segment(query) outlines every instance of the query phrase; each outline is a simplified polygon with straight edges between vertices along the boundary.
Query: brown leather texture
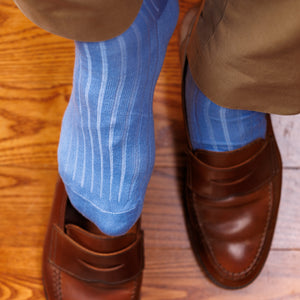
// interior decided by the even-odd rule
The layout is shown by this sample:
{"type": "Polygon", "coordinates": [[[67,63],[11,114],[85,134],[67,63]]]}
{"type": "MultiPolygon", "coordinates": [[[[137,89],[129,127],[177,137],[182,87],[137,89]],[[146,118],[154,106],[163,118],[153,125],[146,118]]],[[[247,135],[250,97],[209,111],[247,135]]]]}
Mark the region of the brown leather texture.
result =
{"type": "Polygon", "coordinates": [[[138,221],[128,233],[119,237],[113,237],[105,235],[95,226],[74,209],[69,201],[62,181],[59,179],[57,183],[55,197],[53,205],[44,247],[43,264],[43,279],[46,296],[48,300],[99,300],[136,300],[140,299],[140,291],[142,280],[142,273],[144,266],[144,245],[143,232],[140,227],[140,221],[138,221]]]}
{"type": "Polygon", "coordinates": [[[16,4],[25,15],[29,19],[40,27],[50,32],[73,40],[90,42],[106,40],[119,35],[129,28],[137,15],[142,4],[142,0],[13,0],[16,4]]]}
{"type": "MultiPolygon", "coordinates": [[[[199,150],[193,152],[187,131],[188,142],[185,205],[186,222],[193,250],[198,261],[209,278],[215,283],[223,288],[234,289],[241,288],[251,283],[259,274],[268,256],[276,223],[280,199],[282,170],[281,158],[273,132],[270,117],[267,114],[268,127],[266,139],[259,139],[237,150],[226,152],[218,152],[199,150]]],[[[186,130],[187,124],[185,109],[184,88],[183,84],[183,107],[186,130]]]]}
{"type": "Polygon", "coordinates": [[[195,81],[202,92],[211,100],[217,104],[228,108],[250,110],[287,115],[300,113],[300,19],[299,15],[300,7],[300,1],[290,0],[207,0],[202,14],[198,16],[194,29],[189,42],[187,55],[191,72],[195,81]]]}

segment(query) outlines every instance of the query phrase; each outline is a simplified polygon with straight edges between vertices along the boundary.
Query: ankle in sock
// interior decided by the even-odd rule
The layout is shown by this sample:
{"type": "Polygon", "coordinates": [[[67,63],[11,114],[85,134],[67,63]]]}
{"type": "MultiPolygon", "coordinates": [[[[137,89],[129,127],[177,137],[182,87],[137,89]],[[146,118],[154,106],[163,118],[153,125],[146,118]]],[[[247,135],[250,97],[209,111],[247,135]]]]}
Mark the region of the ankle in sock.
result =
{"type": "Polygon", "coordinates": [[[185,90],[187,121],[191,143],[194,150],[198,149],[221,152],[235,150],[242,147],[259,138],[264,139],[266,134],[266,118],[264,113],[242,110],[230,109],[219,106],[211,101],[199,90],[192,77],[190,70],[188,68],[186,76],[185,90]]]}
{"type": "Polygon", "coordinates": [[[173,0],[144,0],[140,12],[131,27],[121,35],[111,40],[93,43],[75,42],[75,48],[76,52],[72,95],[63,119],[61,134],[58,152],[59,172],[73,206],[87,218],[96,224],[100,230],[109,235],[121,235],[127,232],[137,220],[141,213],[146,188],[151,175],[154,163],[154,136],[152,102],[154,89],[164,58],[168,42],[177,23],[178,11],[178,2],[173,0]]]}

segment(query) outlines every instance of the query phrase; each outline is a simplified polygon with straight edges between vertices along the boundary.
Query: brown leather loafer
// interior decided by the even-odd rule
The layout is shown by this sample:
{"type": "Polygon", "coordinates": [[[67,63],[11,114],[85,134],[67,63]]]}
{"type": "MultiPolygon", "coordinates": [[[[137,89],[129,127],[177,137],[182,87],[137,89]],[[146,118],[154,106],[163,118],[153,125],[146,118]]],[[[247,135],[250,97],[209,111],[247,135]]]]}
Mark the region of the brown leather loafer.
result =
{"type": "Polygon", "coordinates": [[[140,228],[140,221],[125,235],[118,237],[111,237],[103,234],[96,227],[73,208],[69,201],[62,182],[60,178],[57,184],[55,197],[45,242],[43,261],[43,280],[47,300],[134,300],[140,299],[140,291],[142,279],[142,272],[144,265],[143,238],[143,233],[140,228]]]}
{"type": "Polygon", "coordinates": [[[186,190],[185,209],[187,226],[193,250],[198,261],[210,279],[219,286],[231,289],[241,288],[252,282],[260,272],[265,262],[270,249],[276,221],[280,199],[281,187],[282,165],[280,155],[273,132],[270,118],[267,114],[268,127],[266,139],[259,139],[240,149],[228,152],[217,152],[197,150],[193,152],[189,138],[185,109],[184,88],[184,79],[183,82],[183,109],[188,140],[187,159],[186,190]]]}

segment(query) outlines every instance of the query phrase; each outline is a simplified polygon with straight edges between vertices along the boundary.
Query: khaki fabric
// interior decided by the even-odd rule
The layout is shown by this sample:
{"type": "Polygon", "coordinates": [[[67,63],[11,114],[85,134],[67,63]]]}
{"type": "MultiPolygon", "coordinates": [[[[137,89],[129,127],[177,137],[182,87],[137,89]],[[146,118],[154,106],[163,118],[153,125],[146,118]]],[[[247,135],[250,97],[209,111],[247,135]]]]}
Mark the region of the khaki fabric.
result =
{"type": "Polygon", "coordinates": [[[259,111],[278,114],[293,114],[300,113],[300,0],[207,0],[203,11],[193,29],[187,51],[189,64],[194,79],[199,87],[206,96],[219,105],[231,108],[259,111]]]}
{"type": "Polygon", "coordinates": [[[137,15],[143,0],[13,0],[16,4],[25,15],[32,21],[40,27],[52,33],[71,39],[79,41],[98,41],[110,39],[123,33],[132,23],[137,15]]]}
{"type": "MultiPolygon", "coordinates": [[[[293,114],[300,113],[300,0],[206,0],[204,10],[195,24],[187,50],[189,65],[193,76],[197,84],[207,97],[219,105],[231,108],[251,110],[280,114],[293,114]]],[[[97,41],[109,39],[120,34],[126,30],[134,20],[142,4],[142,0],[14,0],[27,17],[41,27],[55,34],[72,39],[82,41],[97,41]]]]}

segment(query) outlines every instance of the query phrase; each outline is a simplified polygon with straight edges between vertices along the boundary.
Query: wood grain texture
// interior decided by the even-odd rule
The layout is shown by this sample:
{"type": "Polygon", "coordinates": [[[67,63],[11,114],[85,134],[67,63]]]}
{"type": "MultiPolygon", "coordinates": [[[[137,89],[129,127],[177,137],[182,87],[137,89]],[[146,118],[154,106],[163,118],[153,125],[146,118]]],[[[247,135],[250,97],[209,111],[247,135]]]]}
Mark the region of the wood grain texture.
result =
{"type": "MultiPolygon", "coordinates": [[[[56,155],[61,119],[71,93],[74,52],[73,42],[50,34],[38,28],[24,17],[10,0],[1,0],[0,8],[0,174],[0,300],[44,300],[41,273],[42,246],[50,211],[57,173],[56,155]]],[[[263,272],[253,284],[240,291],[227,291],[217,288],[206,279],[193,257],[186,232],[181,203],[185,140],[180,100],[180,85],[181,79],[178,50],[178,27],[171,40],[163,68],[156,87],[154,99],[154,106],[156,141],[157,152],[155,169],[147,191],[143,216],[143,223],[146,239],[146,265],[142,295],[142,299],[149,300],[249,299],[273,300],[300,299],[299,274],[300,256],[300,243],[299,232],[300,204],[298,200],[300,191],[299,163],[300,159],[299,131],[300,117],[273,117],[276,133],[283,156],[285,166],[281,207],[272,250],[263,272]]],[[[181,8],[180,21],[187,9],[197,4],[197,0],[180,1],[181,8]]]]}
{"type": "Polygon", "coordinates": [[[287,116],[272,115],[272,120],[275,134],[277,138],[279,147],[282,154],[283,162],[284,167],[289,168],[300,168],[300,114],[297,115],[287,116]]]}

